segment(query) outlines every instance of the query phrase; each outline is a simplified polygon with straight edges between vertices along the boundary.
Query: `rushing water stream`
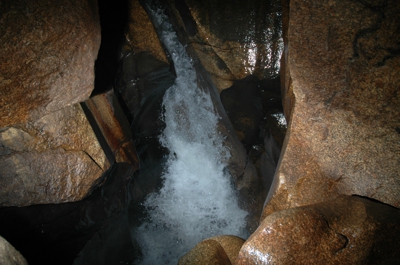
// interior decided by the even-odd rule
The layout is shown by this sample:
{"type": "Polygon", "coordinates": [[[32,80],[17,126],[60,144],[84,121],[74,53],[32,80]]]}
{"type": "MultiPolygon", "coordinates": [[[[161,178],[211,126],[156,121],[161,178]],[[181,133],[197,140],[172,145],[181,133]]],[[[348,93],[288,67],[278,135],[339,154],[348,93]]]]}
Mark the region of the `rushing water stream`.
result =
{"type": "Polygon", "coordinates": [[[159,191],[149,195],[143,204],[149,217],[134,231],[134,236],[141,245],[143,256],[140,264],[176,264],[179,258],[203,239],[222,234],[228,234],[247,237],[245,220],[247,212],[239,208],[237,198],[231,183],[231,178],[226,172],[224,163],[230,155],[228,150],[223,144],[223,136],[217,131],[217,123],[220,118],[216,113],[210,95],[198,87],[196,81],[196,74],[192,61],[179,41],[166,15],[161,11],[156,11],[152,16],[161,41],[166,48],[174,64],[176,75],[175,83],[167,90],[163,99],[164,119],[166,126],[160,138],[161,144],[169,150],[165,171],[163,175],[163,186],[159,191]]]}

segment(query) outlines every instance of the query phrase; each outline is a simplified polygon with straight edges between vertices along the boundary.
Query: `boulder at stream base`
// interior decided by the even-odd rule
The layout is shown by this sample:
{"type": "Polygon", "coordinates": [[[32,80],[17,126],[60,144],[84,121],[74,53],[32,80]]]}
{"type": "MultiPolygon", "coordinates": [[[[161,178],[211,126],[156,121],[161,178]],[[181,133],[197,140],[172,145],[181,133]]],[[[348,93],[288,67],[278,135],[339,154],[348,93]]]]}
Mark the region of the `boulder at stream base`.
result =
{"type": "Polygon", "coordinates": [[[195,247],[182,257],[180,259],[178,263],[180,265],[202,265],[206,264],[225,265],[235,264],[235,261],[241,247],[245,241],[243,239],[236,236],[228,235],[222,235],[203,240],[203,241],[196,245],[195,247]]]}
{"type": "Polygon", "coordinates": [[[96,1],[88,0],[34,1],[4,0],[0,5],[0,75],[0,206],[24,206],[34,204],[70,202],[82,199],[101,181],[100,177],[109,166],[109,162],[98,141],[79,103],[87,99],[94,88],[94,64],[100,44],[100,26],[96,1]]]}
{"type": "Polygon", "coordinates": [[[258,229],[245,243],[241,249],[237,261],[236,265],[267,264],[278,264],[282,265],[289,264],[398,264],[400,257],[400,210],[390,206],[359,197],[351,196],[341,196],[335,200],[317,204],[289,209],[273,213],[265,218],[258,229]]]}
{"type": "Polygon", "coordinates": [[[0,235],[0,264],[7,265],[28,265],[28,264],[23,256],[6,240],[2,237],[0,235]]]}
{"type": "Polygon", "coordinates": [[[290,98],[294,94],[295,102],[285,100],[285,110],[289,123],[280,164],[272,187],[269,193],[262,218],[276,211],[284,209],[316,203],[332,199],[340,194],[365,196],[399,208],[400,204],[400,51],[400,1],[394,1],[353,1],[325,0],[321,1],[301,0],[291,0],[289,15],[287,37],[285,45],[285,59],[284,98],[290,98]]]}

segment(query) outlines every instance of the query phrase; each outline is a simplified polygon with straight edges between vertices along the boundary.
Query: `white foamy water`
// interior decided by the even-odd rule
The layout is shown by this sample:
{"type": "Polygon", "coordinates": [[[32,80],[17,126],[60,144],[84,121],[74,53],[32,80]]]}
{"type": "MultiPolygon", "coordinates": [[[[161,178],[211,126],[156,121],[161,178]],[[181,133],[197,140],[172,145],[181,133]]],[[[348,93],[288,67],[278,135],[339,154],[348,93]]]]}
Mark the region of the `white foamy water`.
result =
{"type": "Polygon", "coordinates": [[[230,154],[223,144],[223,138],[217,131],[218,116],[215,112],[210,95],[197,87],[196,80],[196,74],[191,61],[184,48],[179,42],[168,21],[166,16],[158,11],[154,23],[159,33],[160,39],[166,47],[173,60],[177,77],[174,85],[167,90],[163,100],[163,105],[165,109],[164,118],[166,126],[159,140],[170,152],[163,177],[163,186],[159,192],[149,195],[143,203],[149,214],[149,219],[136,230],[135,236],[142,248],[144,258],[140,264],[177,264],[178,259],[203,239],[217,235],[226,234],[246,237],[245,220],[247,213],[238,207],[238,200],[230,181],[231,177],[224,171],[225,165],[220,161],[226,161],[230,154]]]}

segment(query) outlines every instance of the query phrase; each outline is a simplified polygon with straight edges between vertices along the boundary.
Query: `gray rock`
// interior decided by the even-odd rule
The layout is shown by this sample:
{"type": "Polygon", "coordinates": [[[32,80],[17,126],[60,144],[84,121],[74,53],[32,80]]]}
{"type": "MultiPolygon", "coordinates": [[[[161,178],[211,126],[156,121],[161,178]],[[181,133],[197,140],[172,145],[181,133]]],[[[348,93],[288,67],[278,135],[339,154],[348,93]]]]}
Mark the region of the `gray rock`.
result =
{"type": "Polygon", "coordinates": [[[28,264],[24,257],[6,240],[2,237],[0,235],[0,264],[5,265],[26,265],[28,264]]]}

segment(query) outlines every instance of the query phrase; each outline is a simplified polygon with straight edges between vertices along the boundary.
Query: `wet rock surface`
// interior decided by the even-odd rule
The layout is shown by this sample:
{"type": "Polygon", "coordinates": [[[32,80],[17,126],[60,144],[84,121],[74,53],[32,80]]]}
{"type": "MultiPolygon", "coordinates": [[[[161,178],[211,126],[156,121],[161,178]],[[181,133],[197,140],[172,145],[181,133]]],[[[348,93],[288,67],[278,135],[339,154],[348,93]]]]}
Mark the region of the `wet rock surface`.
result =
{"type": "Polygon", "coordinates": [[[234,236],[222,235],[203,240],[203,241],[196,245],[195,247],[182,257],[180,259],[178,263],[179,265],[192,264],[192,265],[199,264],[221,264],[219,265],[228,264],[235,264],[235,261],[240,249],[244,242],[244,239],[234,236]]]}
{"type": "Polygon", "coordinates": [[[0,174],[0,181],[2,189],[0,191],[0,206],[22,206],[47,203],[59,203],[83,199],[88,194],[99,184],[99,179],[110,165],[80,105],[76,104],[44,116],[32,123],[15,125],[0,130],[0,166],[2,170],[0,174]]]}
{"type": "Polygon", "coordinates": [[[195,265],[205,264],[209,264],[228,265],[232,264],[229,259],[222,247],[219,243],[213,240],[206,240],[201,242],[193,249],[179,260],[178,264],[180,265],[197,264],[195,265]]]}
{"type": "Polygon", "coordinates": [[[88,0],[89,1],[62,1],[58,2],[50,1],[2,1],[0,8],[0,22],[2,26],[0,32],[0,74],[0,128],[35,120],[52,112],[57,111],[69,105],[83,101],[88,98],[93,88],[94,78],[94,64],[100,44],[100,28],[96,2],[88,0]]]}
{"type": "Polygon", "coordinates": [[[351,196],[341,196],[334,200],[318,204],[288,209],[273,213],[265,218],[258,229],[245,243],[241,249],[236,264],[363,264],[396,264],[400,259],[400,241],[398,237],[400,230],[400,210],[390,206],[364,198],[351,196]]]}
{"type": "Polygon", "coordinates": [[[62,1],[55,3],[51,1],[2,1],[0,5],[0,21],[3,26],[0,30],[0,62],[0,166],[2,170],[0,174],[0,206],[22,206],[43,203],[59,203],[80,200],[92,191],[99,183],[99,179],[109,166],[109,162],[99,144],[79,104],[88,98],[94,86],[94,64],[100,44],[100,27],[96,1],[62,1]]]}
{"type": "Polygon", "coordinates": [[[166,56],[162,46],[154,29],[154,27],[145,10],[139,2],[139,0],[132,0],[129,11],[129,23],[127,26],[127,31],[125,35],[125,39],[126,41],[124,47],[125,50],[132,50],[136,54],[143,52],[147,52],[153,56],[157,60],[161,62],[168,63],[168,60],[166,56]]]}
{"type": "Polygon", "coordinates": [[[209,239],[217,242],[221,245],[228,257],[231,263],[234,264],[241,247],[245,241],[245,240],[241,238],[236,236],[224,235],[213,237],[209,239]]]}
{"type": "Polygon", "coordinates": [[[286,73],[290,78],[286,77],[284,86],[287,92],[292,90],[296,100],[289,110],[285,109],[285,113],[291,113],[283,156],[268,201],[264,210],[263,218],[274,211],[328,200],[340,194],[366,196],[397,207],[400,207],[400,181],[398,173],[400,162],[400,135],[398,131],[400,124],[399,91],[400,79],[398,73],[400,68],[399,44],[393,41],[399,37],[398,26],[400,22],[399,12],[400,4],[395,1],[382,1],[373,5],[362,1],[323,1],[318,3],[310,1],[291,1],[290,6],[286,73]]]}
{"type": "Polygon", "coordinates": [[[223,1],[217,2],[184,0],[175,2],[175,8],[180,15],[188,36],[188,44],[193,47],[202,64],[210,74],[213,82],[219,91],[232,86],[232,81],[242,79],[249,75],[255,75],[260,79],[272,77],[278,73],[280,56],[283,44],[281,37],[281,1],[270,1],[266,2],[254,1],[239,2],[223,1]]]}

